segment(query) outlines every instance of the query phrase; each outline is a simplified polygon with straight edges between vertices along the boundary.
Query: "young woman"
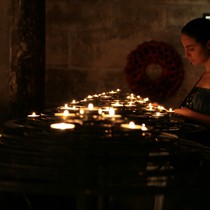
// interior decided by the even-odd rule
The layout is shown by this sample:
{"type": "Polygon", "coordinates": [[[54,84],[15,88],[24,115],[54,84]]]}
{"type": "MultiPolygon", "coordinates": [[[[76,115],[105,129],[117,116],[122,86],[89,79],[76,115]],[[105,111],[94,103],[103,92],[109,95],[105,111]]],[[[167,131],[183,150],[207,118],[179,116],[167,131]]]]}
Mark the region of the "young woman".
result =
{"type": "Polygon", "coordinates": [[[201,77],[195,85],[192,90],[186,98],[179,109],[174,109],[175,113],[210,127],[210,20],[203,18],[198,18],[191,21],[184,26],[181,31],[181,41],[183,46],[185,50],[185,57],[194,65],[203,65],[205,68],[205,70],[201,77]]]}

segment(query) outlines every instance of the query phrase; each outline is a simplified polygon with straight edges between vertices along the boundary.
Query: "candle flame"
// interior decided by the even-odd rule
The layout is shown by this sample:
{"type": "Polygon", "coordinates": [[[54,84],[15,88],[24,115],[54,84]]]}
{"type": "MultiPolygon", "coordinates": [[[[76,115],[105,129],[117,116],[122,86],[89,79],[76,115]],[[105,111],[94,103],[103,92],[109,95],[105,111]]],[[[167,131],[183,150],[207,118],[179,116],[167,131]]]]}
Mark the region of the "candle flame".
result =
{"type": "Polygon", "coordinates": [[[58,129],[63,130],[68,129],[72,129],[76,126],[74,124],[62,123],[54,123],[56,124],[51,124],[50,127],[54,129],[58,129]]]}
{"type": "Polygon", "coordinates": [[[170,112],[173,112],[173,109],[171,108],[170,107],[168,111],[170,112]]]}
{"type": "Polygon", "coordinates": [[[68,110],[64,110],[63,114],[64,116],[68,116],[69,115],[69,111],[68,110]]]}
{"type": "Polygon", "coordinates": [[[64,108],[68,108],[69,107],[67,103],[66,105],[65,103],[64,108]]]}
{"type": "Polygon", "coordinates": [[[34,112],[32,112],[32,116],[36,116],[36,113],[34,112]]]}
{"type": "Polygon", "coordinates": [[[144,123],[143,122],[141,129],[143,131],[149,130],[148,129],[144,123]]]}
{"type": "Polygon", "coordinates": [[[84,109],[80,109],[79,112],[82,116],[84,113],[84,109]]]}
{"type": "Polygon", "coordinates": [[[110,116],[114,116],[115,114],[115,110],[112,108],[109,109],[109,114],[110,116]]]}
{"type": "Polygon", "coordinates": [[[98,110],[98,114],[102,114],[103,112],[103,111],[100,107],[98,110]]]}
{"type": "Polygon", "coordinates": [[[161,111],[166,109],[162,106],[160,105],[159,105],[158,104],[158,109],[161,111]]]}
{"type": "Polygon", "coordinates": [[[135,128],[135,124],[132,120],[129,124],[129,128],[135,128]]]}
{"type": "Polygon", "coordinates": [[[93,104],[91,102],[88,106],[89,111],[90,110],[93,110],[93,104]]]}

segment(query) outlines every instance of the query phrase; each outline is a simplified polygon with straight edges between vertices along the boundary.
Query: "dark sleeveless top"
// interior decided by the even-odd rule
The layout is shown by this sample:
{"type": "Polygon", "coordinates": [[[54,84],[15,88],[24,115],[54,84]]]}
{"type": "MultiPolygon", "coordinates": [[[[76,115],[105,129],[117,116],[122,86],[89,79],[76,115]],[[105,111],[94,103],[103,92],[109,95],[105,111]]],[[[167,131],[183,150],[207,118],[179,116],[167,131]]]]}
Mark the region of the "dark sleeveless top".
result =
{"type": "Polygon", "coordinates": [[[181,106],[183,107],[187,107],[197,112],[199,112],[205,114],[209,114],[210,116],[210,89],[208,89],[200,87],[195,86],[190,93],[186,98],[184,101],[181,106]]]}

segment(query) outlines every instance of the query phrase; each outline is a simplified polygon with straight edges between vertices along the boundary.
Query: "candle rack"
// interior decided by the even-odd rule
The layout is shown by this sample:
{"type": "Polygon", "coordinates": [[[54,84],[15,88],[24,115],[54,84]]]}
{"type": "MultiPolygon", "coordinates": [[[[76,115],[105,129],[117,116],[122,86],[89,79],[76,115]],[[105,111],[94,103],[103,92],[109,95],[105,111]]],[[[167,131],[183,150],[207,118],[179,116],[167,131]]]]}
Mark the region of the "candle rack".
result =
{"type": "Polygon", "coordinates": [[[75,195],[79,192],[97,195],[130,194],[128,193],[140,194],[144,193],[157,194],[164,193],[166,189],[182,188],[182,183],[185,182],[185,189],[190,186],[196,168],[203,159],[203,145],[186,139],[188,133],[202,132],[205,127],[190,123],[167,108],[160,107],[149,100],[131,93],[124,93],[118,90],[86,97],[73,103],[71,101],[66,105],[46,110],[42,113],[38,113],[38,117],[13,120],[6,122],[2,130],[0,141],[0,154],[2,155],[0,177],[4,181],[0,183],[0,189],[4,187],[9,191],[23,190],[31,193],[60,194],[75,195]],[[103,117],[102,113],[106,112],[111,106],[118,117],[103,117]],[[50,125],[64,123],[75,125],[66,129],[56,127],[56,130],[50,125]],[[61,113],[66,110],[75,115],[57,116],[54,113],[61,113]],[[147,129],[141,129],[142,126],[128,127],[131,120],[136,125],[144,125],[147,129]],[[89,103],[93,103],[93,109],[88,109],[89,103]],[[156,112],[162,114],[154,116],[156,112]],[[2,183],[9,183],[5,187],[2,183]],[[165,181],[160,181],[163,176],[165,181]],[[183,162],[179,161],[182,156],[183,162]],[[158,181],[153,183],[154,178],[158,181]],[[112,105],[117,102],[117,106],[112,105]],[[17,178],[19,187],[17,188],[17,178]],[[127,126],[123,128],[122,124],[127,126]]]}

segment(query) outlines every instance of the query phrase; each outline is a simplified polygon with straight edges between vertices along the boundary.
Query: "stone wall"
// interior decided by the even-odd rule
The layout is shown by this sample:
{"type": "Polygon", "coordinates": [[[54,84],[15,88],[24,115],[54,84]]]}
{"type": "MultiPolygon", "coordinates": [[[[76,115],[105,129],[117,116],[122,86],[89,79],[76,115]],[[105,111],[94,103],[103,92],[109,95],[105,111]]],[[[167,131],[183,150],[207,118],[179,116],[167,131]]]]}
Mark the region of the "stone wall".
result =
{"type": "Polygon", "coordinates": [[[184,52],[180,43],[180,28],[188,21],[196,17],[202,17],[203,13],[208,13],[210,0],[145,0],[51,0],[46,0],[46,106],[53,106],[64,102],[74,98],[82,98],[90,94],[98,93],[118,88],[124,89],[130,91],[125,77],[124,70],[126,63],[127,56],[140,43],[151,40],[162,41],[173,46],[180,55],[183,61],[185,74],[184,80],[178,91],[164,102],[168,106],[178,106],[201,73],[202,68],[195,69],[184,59],[184,52]]]}
{"type": "MultiPolygon", "coordinates": [[[[74,98],[83,98],[90,94],[94,94],[119,88],[124,89],[129,91],[129,87],[125,78],[124,69],[126,65],[127,55],[141,43],[151,40],[162,41],[169,44],[174,47],[181,57],[184,64],[185,77],[183,82],[178,91],[164,102],[167,106],[178,106],[199,76],[203,69],[191,66],[184,57],[184,52],[180,42],[180,28],[188,21],[196,17],[200,17],[205,13],[209,13],[209,0],[129,0],[46,0],[46,79],[45,108],[54,107],[74,98]]],[[[0,62],[0,76],[1,80],[0,87],[0,122],[4,121],[8,118],[10,97],[9,90],[10,75],[11,61],[11,41],[12,17],[11,10],[12,0],[8,1],[0,0],[0,35],[1,39],[0,62]]],[[[151,77],[160,70],[148,67],[146,72],[150,72],[151,77]]]]}

